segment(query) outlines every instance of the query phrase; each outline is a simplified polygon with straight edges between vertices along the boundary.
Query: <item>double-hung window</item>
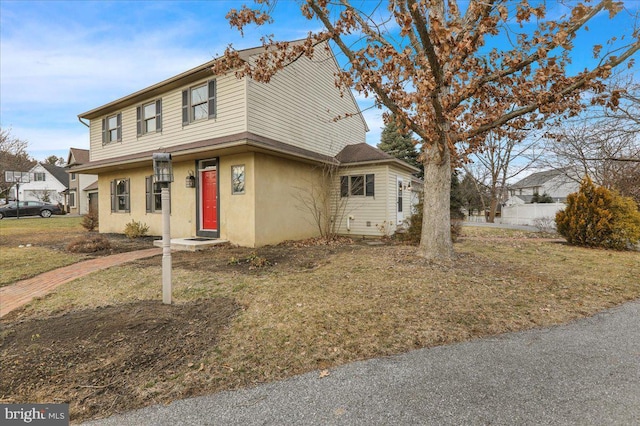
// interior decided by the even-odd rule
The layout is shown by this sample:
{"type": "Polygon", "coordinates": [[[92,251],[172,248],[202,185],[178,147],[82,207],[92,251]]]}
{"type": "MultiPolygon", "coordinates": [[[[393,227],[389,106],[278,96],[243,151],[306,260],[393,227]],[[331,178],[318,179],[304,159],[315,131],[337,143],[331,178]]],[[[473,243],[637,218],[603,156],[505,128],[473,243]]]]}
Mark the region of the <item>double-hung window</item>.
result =
{"type": "Polygon", "coordinates": [[[130,212],[130,183],[129,179],[116,179],[111,182],[111,212],[130,212]]]}
{"type": "Polygon", "coordinates": [[[149,133],[161,132],[162,128],[162,101],[160,99],[138,106],[136,110],[137,124],[137,135],[140,136],[149,133]]]}
{"type": "Polygon", "coordinates": [[[162,212],[162,201],[161,196],[162,188],[169,188],[170,191],[170,186],[168,182],[154,182],[154,176],[149,176],[145,178],[145,186],[146,212],[151,213],[162,212]]]}
{"type": "Polygon", "coordinates": [[[367,175],[362,175],[340,176],[340,197],[361,196],[371,197],[375,196],[375,174],[365,174],[367,175]]]}
{"type": "Polygon", "coordinates": [[[118,142],[122,140],[122,121],[121,112],[102,119],[102,136],[103,144],[107,144],[113,142],[118,142]]]}
{"type": "Polygon", "coordinates": [[[190,88],[182,92],[182,117],[183,125],[187,125],[192,122],[200,120],[216,118],[216,80],[210,80],[210,81],[190,88]]]}

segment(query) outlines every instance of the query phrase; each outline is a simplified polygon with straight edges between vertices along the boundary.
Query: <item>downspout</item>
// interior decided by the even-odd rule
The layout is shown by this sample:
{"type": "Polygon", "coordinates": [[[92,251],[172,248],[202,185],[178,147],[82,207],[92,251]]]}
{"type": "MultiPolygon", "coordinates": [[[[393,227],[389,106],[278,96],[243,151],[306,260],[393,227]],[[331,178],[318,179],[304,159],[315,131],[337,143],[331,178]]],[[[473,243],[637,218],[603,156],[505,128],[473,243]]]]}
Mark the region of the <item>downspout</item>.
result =
{"type": "Polygon", "coordinates": [[[82,120],[82,117],[78,116],[78,118],[79,122],[86,126],[88,128],[90,128],[90,125],[86,123],[82,120]]]}

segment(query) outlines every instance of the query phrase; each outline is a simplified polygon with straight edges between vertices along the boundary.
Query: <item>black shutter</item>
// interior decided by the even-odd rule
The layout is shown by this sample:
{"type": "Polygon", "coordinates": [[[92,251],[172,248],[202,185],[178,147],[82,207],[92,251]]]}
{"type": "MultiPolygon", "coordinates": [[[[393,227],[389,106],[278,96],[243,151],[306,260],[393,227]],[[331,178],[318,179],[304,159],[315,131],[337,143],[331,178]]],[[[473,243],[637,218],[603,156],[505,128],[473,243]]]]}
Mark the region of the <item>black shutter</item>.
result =
{"type": "Polygon", "coordinates": [[[126,179],[125,184],[125,189],[126,193],[125,198],[125,212],[129,213],[130,211],[130,200],[131,196],[130,191],[130,180],[128,179],[126,179]]]}
{"type": "Polygon", "coordinates": [[[117,206],[116,191],[116,187],[117,181],[113,179],[110,183],[110,189],[111,209],[111,213],[116,212],[117,206]]]}
{"type": "Polygon", "coordinates": [[[121,113],[118,113],[117,116],[117,141],[119,141],[119,143],[122,139],[122,118],[121,113]]]}
{"type": "Polygon", "coordinates": [[[183,126],[189,124],[189,91],[185,89],[182,93],[182,122],[183,126]]]}
{"type": "Polygon", "coordinates": [[[106,124],[106,120],[104,117],[102,120],[102,141],[103,145],[107,143],[107,139],[106,124]]]}
{"type": "Polygon", "coordinates": [[[375,175],[373,174],[367,174],[366,177],[366,189],[365,196],[375,196],[375,175]]]}
{"type": "Polygon", "coordinates": [[[146,212],[148,213],[152,212],[152,204],[154,199],[153,188],[153,176],[150,176],[145,178],[145,192],[146,212]]]}
{"type": "Polygon", "coordinates": [[[159,132],[162,130],[162,102],[160,99],[156,101],[156,131],[159,132]]]}
{"type": "Polygon", "coordinates": [[[208,82],[208,118],[216,118],[216,80],[212,80],[208,82]]]}
{"type": "Polygon", "coordinates": [[[141,136],[143,134],[142,119],[142,108],[143,107],[140,106],[136,107],[136,111],[137,129],[137,136],[141,136]]]}
{"type": "Polygon", "coordinates": [[[340,179],[340,196],[343,197],[348,197],[349,195],[349,177],[347,176],[341,176],[340,179]]]}

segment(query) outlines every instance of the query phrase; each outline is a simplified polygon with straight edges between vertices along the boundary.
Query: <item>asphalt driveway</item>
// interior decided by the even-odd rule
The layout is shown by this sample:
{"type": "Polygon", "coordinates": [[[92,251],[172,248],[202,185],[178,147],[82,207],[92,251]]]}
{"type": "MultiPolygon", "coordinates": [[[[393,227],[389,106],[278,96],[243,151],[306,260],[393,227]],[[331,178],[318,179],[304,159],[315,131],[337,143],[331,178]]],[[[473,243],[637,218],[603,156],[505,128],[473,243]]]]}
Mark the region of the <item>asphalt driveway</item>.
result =
{"type": "Polygon", "coordinates": [[[561,326],[515,333],[453,345],[414,351],[403,355],[354,363],[332,370],[326,378],[315,372],[250,389],[178,401],[166,406],[154,406],[88,424],[99,425],[406,425],[640,425],[640,301],[634,301],[592,317],[561,326]]]}

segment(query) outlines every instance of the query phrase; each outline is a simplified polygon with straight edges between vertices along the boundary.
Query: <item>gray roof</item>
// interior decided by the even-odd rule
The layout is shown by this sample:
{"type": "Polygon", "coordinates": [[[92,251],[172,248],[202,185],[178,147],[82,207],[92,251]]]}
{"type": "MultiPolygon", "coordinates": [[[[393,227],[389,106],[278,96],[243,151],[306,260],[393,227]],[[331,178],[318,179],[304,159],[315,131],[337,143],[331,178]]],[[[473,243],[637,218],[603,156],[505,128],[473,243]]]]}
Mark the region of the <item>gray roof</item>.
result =
{"type": "Polygon", "coordinates": [[[372,163],[395,163],[395,164],[409,169],[413,172],[419,171],[419,169],[377,148],[366,143],[346,145],[335,157],[341,165],[354,165],[372,163]]]}
{"type": "Polygon", "coordinates": [[[559,176],[564,176],[567,171],[560,169],[555,169],[546,171],[534,173],[526,177],[521,180],[510,186],[513,189],[526,188],[537,187],[541,186],[547,182],[559,176]]]}
{"type": "Polygon", "coordinates": [[[69,188],[69,176],[67,173],[65,168],[57,166],[47,163],[40,163],[42,167],[43,167],[60,182],[66,187],[69,188]]]}

